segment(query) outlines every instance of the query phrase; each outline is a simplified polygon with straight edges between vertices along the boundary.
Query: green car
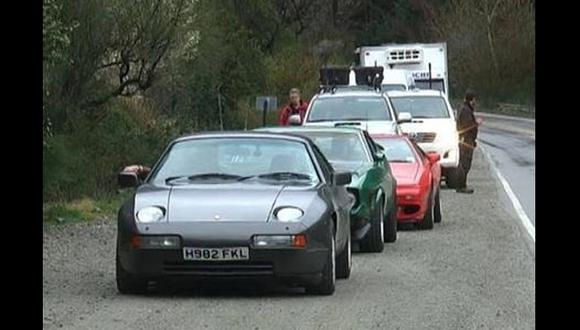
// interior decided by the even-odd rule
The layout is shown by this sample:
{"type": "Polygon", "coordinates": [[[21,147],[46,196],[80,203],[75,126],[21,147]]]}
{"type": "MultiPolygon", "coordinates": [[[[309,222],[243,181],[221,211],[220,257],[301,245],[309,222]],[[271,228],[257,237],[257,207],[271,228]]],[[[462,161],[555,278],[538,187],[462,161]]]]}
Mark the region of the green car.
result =
{"type": "Polygon", "coordinates": [[[382,149],[371,138],[366,131],[356,127],[343,127],[288,126],[257,129],[260,131],[264,131],[305,136],[311,139],[336,170],[353,172],[352,181],[347,189],[356,200],[351,212],[351,222],[352,238],[359,241],[361,250],[367,252],[381,252],[384,247],[384,242],[395,242],[397,235],[397,226],[396,215],[397,211],[396,198],[396,181],[391,171],[390,166],[382,149]]]}

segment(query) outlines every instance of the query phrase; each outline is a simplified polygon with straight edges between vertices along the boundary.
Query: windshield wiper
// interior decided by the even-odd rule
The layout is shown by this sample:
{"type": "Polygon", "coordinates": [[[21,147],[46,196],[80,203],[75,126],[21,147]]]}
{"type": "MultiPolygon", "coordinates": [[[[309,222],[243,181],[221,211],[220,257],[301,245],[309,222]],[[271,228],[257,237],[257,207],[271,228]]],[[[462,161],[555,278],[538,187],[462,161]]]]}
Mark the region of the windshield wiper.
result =
{"type": "Polygon", "coordinates": [[[292,172],[274,172],[270,173],[266,173],[257,175],[243,177],[238,180],[240,181],[252,178],[262,178],[278,180],[306,180],[310,181],[312,178],[311,176],[304,174],[292,172]]]}
{"type": "Polygon", "coordinates": [[[307,122],[318,122],[333,121],[332,119],[309,119],[311,120],[307,120],[307,122]]]}
{"type": "Polygon", "coordinates": [[[222,173],[202,173],[204,174],[199,174],[187,176],[186,175],[180,176],[176,176],[170,177],[165,179],[166,184],[168,184],[172,181],[179,179],[183,179],[187,178],[188,180],[205,179],[215,178],[224,179],[238,179],[242,178],[241,176],[232,174],[222,173]]]}
{"type": "Polygon", "coordinates": [[[339,122],[343,122],[360,121],[367,121],[370,119],[366,118],[344,118],[346,119],[335,120],[339,122]]]}

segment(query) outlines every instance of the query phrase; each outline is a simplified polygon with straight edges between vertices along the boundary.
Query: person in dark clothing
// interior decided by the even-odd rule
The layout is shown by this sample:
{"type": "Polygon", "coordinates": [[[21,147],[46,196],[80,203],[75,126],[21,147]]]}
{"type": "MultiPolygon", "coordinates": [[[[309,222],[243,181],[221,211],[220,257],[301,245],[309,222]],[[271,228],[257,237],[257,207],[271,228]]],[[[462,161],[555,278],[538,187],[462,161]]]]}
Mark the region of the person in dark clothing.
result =
{"type": "Polygon", "coordinates": [[[308,107],[308,103],[302,100],[301,97],[300,90],[296,88],[291,88],[289,95],[289,103],[282,110],[280,114],[279,121],[280,126],[288,126],[289,124],[289,117],[295,114],[300,114],[301,122],[303,121],[308,107]]]}
{"type": "Polygon", "coordinates": [[[459,147],[460,151],[459,164],[457,171],[458,180],[457,184],[456,191],[460,193],[472,193],[475,191],[471,188],[467,188],[467,175],[471,167],[473,152],[477,145],[476,141],[478,133],[479,120],[474,116],[475,106],[475,94],[471,92],[467,92],[465,96],[464,103],[457,116],[457,128],[459,135],[459,147]]]}

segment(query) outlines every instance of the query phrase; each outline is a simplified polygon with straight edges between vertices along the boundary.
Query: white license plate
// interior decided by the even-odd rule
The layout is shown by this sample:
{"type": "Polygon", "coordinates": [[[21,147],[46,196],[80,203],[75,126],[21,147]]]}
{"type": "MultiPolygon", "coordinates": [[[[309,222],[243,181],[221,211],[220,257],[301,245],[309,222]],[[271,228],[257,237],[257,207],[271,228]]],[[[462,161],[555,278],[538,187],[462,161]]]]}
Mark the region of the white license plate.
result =
{"type": "Polygon", "coordinates": [[[184,247],[183,250],[183,254],[184,260],[207,261],[226,261],[245,260],[249,260],[249,248],[247,247],[216,248],[206,248],[184,247]]]}

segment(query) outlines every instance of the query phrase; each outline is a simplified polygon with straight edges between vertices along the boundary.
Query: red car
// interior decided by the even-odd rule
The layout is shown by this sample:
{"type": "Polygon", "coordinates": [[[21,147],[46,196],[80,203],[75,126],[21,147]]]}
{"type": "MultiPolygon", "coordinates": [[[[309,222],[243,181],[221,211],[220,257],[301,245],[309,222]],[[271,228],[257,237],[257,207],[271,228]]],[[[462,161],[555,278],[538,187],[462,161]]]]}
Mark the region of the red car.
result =
{"type": "Polygon", "coordinates": [[[395,135],[374,135],[372,139],[384,149],[393,174],[397,182],[396,192],[398,209],[397,218],[397,223],[415,223],[422,229],[433,229],[433,222],[441,222],[441,209],[439,193],[440,192],[441,168],[439,163],[440,155],[435,152],[425,153],[420,147],[405,136],[395,135]]]}

